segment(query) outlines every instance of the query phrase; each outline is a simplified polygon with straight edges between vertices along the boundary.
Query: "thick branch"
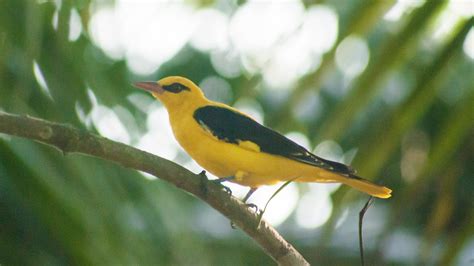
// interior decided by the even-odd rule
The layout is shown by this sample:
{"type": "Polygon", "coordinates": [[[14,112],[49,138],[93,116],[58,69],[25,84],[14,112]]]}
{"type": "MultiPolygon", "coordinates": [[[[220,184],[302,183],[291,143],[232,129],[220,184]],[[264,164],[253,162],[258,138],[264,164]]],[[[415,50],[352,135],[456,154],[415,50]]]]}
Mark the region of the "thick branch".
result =
{"type": "Polygon", "coordinates": [[[309,265],[298,251],[281,237],[277,231],[262,219],[261,225],[257,228],[258,217],[246,207],[242,202],[223,191],[220,186],[208,181],[204,176],[194,174],[186,169],[172,162],[154,155],[120,143],[62,124],[54,123],[34,118],[4,113],[0,113],[0,132],[31,139],[54,146],[64,153],[75,152],[94,156],[114,162],[126,167],[146,172],[169,182],[201,199],[225,216],[257,242],[268,255],[281,265],[309,265]]]}

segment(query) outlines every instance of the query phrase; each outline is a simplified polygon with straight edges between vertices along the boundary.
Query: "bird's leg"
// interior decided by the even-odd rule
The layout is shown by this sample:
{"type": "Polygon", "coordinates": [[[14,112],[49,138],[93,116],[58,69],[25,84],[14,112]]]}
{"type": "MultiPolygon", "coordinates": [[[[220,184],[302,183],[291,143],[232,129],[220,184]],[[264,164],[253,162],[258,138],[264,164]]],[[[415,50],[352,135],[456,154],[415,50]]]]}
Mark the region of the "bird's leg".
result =
{"type": "MultiPolygon", "coordinates": [[[[206,171],[204,170],[203,170],[198,174],[201,178],[201,189],[203,193],[203,194],[207,195],[208,190],[207,188],[207,184],[205,184],[209,181],[206,175],[206,171]]],[[[230,196],[232,195],[232,191],[227,187],[221,184],[222,182],[231,180],[235,177],[230,177],[222,178],[214,180],[210,180],[210,182],[221,186],[230,196]]]]}
{"type": "Polygon", "coordinates": [[[208,180],[206,175],[206,171],[204,170],[203,170],[198,174],[201,178],[201,189],[203,194],[206,195],[207,195],[207,183],[208,181],[220,186],[231,196],[232,196],[232,190],[229,188],[221,184],[222,182],[227,181],[234,179],[234,177],[232,176],[221,178],[214,180],[208,180]]]}
{"type": "Polygon", "coordinates": [[[257,189],[258,188],[250,188],[246,195],[245,196],[242,200],[245,204],[246,202],[250,197],[257,189]]]}
{"type": "Polygon", "coordinates": [[[260,210],[259,209],[258,206],[252,203],[247,203],[246,202],[248,202],[247,201],[250,197],[257,189],[258,188],[250,188],[249,190],[243,199],[242,198],[243,203],[245,203],[247,207],[252,208],[254,208],[256,213],[260,210]]]}
{"type": "Polygon", "coordinates": [[[220,178],[213,180],[211,181],[217,184],[220,184],[224,182],[234,180],[235,178],[235,176],[230,176],[226,177],[220,178]]]}

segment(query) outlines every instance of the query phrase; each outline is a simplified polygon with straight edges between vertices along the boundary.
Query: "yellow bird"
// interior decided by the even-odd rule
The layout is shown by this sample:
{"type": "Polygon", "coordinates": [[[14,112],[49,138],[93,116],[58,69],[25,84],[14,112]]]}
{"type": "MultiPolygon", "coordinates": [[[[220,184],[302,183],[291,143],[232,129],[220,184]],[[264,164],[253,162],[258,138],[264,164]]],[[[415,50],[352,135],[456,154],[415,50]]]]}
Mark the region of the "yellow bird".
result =
{"type": "Polygon", "coordinates": [[[390,198],[391,189],[374,184],[357,176],[354,170],[344,164],[327,160],[319,157],[277,132],[260,124],[249,116],[230,106],[207,99],[199,87],[188,79],[177,76],[172,76],[161,79],[157,82],[137,82],[133,86],[146,90],[163,103],[169,114],[169,119],[175,138],[188,154],[202,167],[222,180],[233,182],[251,188],[244,199],[244,203],[259,186],[275,184],[280,181],[312,182],[329,183],[339,182],[378,198],[390,198]]]}

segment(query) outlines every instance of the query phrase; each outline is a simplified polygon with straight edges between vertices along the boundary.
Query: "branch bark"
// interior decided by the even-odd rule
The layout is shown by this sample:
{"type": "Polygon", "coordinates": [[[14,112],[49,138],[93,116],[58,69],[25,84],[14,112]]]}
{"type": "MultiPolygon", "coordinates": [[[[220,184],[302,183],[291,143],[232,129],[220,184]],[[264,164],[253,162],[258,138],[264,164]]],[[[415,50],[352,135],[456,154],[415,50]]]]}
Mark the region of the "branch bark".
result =
{"type": "Polygon", "coordinates": [[[225,216],[257,242],[266,253],[280,265],[309,265],[302,255],[277,232],[273,227],[263,220],[257,229],[258,218],[256,214],[252,212],[239,200],[229,195],[218,185],[208,181],[204,175],[195,174],[175,163],[124,144],[116,142],[64,124],[55,123],[26,116],[21,116],[0,112],[0,132],[33,140],[56,147],[65,154],[70,153],[80,153],[85,154],[114,162],[122,166],[146,172],[169,182],[201,199],[225,216]]]}

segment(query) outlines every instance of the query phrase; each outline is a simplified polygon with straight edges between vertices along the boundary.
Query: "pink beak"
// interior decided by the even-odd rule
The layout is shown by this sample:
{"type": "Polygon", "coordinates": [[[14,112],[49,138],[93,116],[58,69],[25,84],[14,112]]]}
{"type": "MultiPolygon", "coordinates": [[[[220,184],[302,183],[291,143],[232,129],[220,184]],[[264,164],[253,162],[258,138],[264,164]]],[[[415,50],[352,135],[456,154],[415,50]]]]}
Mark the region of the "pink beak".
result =
{"type": "Polygon", "coordinates": [[[132,84],[134,87],[142,89],[152,93],[156,93],[161,94],[165,91],[164,90],[157,82],[136,82],[132,84]]]}

